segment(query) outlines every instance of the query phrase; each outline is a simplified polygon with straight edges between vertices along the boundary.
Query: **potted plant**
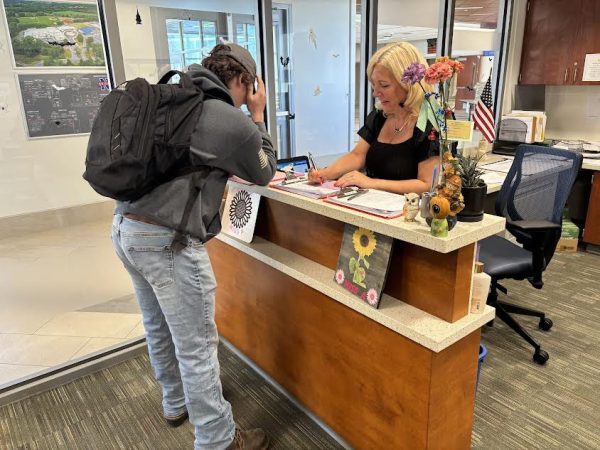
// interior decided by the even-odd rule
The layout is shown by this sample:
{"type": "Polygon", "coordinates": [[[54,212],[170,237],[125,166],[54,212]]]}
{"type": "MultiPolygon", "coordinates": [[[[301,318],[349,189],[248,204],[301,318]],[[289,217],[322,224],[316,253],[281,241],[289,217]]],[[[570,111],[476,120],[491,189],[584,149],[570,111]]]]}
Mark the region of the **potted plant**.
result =
{"type": "Polygon", "coordinates": [[[481,157],[457,155],[457,167],[462,183],[462,192],[464,199],[464,209],[458,213],[458,220],[464,222],[476,222],[483,220],[485,202],[487,191],[487,186],[484,181],[480,178],[483,172],[477,167],[481,157]]]}

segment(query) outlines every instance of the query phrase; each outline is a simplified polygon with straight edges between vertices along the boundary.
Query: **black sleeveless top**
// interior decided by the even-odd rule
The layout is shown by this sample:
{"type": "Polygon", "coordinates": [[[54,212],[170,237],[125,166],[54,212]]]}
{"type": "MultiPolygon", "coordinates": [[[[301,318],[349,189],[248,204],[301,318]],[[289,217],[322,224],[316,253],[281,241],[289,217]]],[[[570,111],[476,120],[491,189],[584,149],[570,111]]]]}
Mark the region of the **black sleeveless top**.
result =
{"type": "Polygon", "coordinates": [[[426,130],[422,131],[415,127],[411,138],[404,142],[397,144],[382,143],[377,140],[386,119],[381,111],[375,110],[367,116],[364,126],[357,132],[370,146],[366,156],[365,168],[367,176],[378,179],[399,180],[416,179],[418,174],[418,164],[432,156],[439,154],[439,146],[437,141],[429,141],[428,136],[433,127],[428,121],[426,130]]]}

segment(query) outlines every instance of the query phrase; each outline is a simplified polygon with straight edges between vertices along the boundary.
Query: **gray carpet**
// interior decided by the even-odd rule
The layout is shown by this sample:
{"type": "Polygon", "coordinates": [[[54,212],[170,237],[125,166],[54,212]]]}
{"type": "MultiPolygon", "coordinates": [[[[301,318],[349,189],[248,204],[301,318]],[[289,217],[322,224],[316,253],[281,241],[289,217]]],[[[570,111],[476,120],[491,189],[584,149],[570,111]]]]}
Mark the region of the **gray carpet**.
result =
{"type": "MultiPolygon", "coordinates": [[[[536,319],[521,318],[551,357],[546,366],[538,366],[531,361],[532,350],[498,319],[493,328],[484,328],[483,340],[490,352],[483,366],[476,401],[473,435],[473,449],[600,449],[600,256],[583,253],[557,255],[546,272],[544,290],[535,290],[526,282],[507,282],[510,300],[546,311],[555,324],[550,332],[538,331],[536,319]]],[[[141,356],[130,361],[83,378],[70,384],[16,403],[0,408],[0,449],[170,449],[192,449],[193,431],[189,423],[177,429],[166,428],[160,416],[160,393],[153,378],[147,357],[141,356]]],[[[270,434],[274,449],[333,449],[342,448],[290,402],[223,346],[219,348],[225,397],[233,404],[234,415],[242,427],[262,427],[270,434]]]]}
{"type": "Polygon", "coordinates": [[[551,356],[546,366],[539,366],[532,361],[533,349],[501,321],[496,319],[493,327],[483,327],[483,341],[489,351],[483,366],[477,395],[472,443],[475,449],[600,449],[600,256],[582,252],[556,254],[544,276],[545,286],[537,291],[526,281],[508,281],[504,283],[509,295],[500,294],[499,299],[544,311],[555,324],[548,333],[538,329],[538,319],[521,316],[515,316],[551,356]]]}
{"type": "MultiPolygon", "coordinates": [[[[87,449],[91,450],[114,449],[189,450],[193,448],[193,428],[189,422],[176,429],[167,427],[161,416],[161,394],[152,374],[147,355],[143,355],[50,391],[0,408],[0,449],[40,450],[61,449],[87,449]]],[[[342,448],[307,416],[224,346],[220,346],[219,355],[225,397],[231,402],[236,422],[243,428],[263,428],[270,436],[273,449],[338,449],[342,448]]]]}

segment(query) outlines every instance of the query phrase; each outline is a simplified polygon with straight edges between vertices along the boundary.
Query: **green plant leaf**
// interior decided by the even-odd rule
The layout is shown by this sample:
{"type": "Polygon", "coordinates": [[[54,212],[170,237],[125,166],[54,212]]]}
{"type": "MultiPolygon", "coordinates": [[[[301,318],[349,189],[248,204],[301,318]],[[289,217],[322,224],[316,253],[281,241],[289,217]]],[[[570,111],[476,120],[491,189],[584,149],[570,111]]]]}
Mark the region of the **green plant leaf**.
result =
{"type": "Polygon", "coordinates": [[[351,257],[349,261],[349,269],[351,273],[355,273],[357,268],[359,267],[357,260],[353,257],[351,257]]]}
{"type": "Polygon", "coordinates": [[[359,279],[360,283],[361,282],[366,278],[366,272],[365,268],[361,267],[358,267],[357,272],[359,279]]]}
{"type": "Polygon", "coordinates": [[[477,166],[483,155],[475,157],[471,156],[457,155],[457,171],[461,178],[463,186],[468,187],[477,187],[482,183],[481,176],[484,173],[477,166]]]}
{"type": "Polygon", "coordinates": [[[363,257],[363,261],[366,269],[369,269],[370,265],[365,257],[364,259],[363,257]]]}

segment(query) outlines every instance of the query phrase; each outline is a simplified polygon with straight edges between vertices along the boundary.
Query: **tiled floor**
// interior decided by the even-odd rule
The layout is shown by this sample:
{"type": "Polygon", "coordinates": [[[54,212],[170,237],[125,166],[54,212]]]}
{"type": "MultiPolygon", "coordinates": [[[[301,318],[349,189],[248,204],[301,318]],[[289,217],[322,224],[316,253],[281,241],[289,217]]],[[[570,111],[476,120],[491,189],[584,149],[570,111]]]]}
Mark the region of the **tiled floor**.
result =
{"type": "Polygon", "coordinates": [[[110,216],[105,221],[58,229],[23,237],[0,240],[0,388],[20,379],[143,335],[140,312],[132,292],[130,279],[113,251],[110,239],[110,216]]]}

